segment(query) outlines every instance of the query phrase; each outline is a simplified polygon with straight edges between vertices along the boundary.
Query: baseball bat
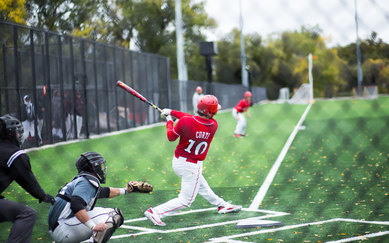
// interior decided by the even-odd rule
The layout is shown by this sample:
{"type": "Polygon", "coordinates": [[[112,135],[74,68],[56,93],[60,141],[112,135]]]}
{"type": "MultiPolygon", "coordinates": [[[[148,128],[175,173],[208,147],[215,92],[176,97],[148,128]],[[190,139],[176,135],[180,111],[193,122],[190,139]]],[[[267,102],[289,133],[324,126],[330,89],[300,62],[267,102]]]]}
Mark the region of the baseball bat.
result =
{"type": "Polygon", "coordinates": [[[134,89],[130,87],[126,84],[120,81],[117,81],[117,86],[118,86],[134,96],[144,102],[151,106],[160,112],[162,112],[162,109],[161,109],[148,100],[135,90],[134,89]]]}

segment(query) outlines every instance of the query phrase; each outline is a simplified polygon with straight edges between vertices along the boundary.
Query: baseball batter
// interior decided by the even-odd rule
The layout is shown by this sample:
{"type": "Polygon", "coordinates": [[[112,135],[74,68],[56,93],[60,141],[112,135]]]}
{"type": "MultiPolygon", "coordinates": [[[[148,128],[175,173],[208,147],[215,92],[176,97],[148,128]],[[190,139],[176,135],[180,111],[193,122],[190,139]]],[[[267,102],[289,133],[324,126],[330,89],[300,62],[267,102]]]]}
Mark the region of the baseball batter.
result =
{"type": "Polygon", "coordinates": [[[218,127],[217,121],[213,117],[221,107],[216,97],[212,95],[205,95],[200,100],[197,106],[197,116],[186,113],[168,109],[163,110],[162,115],[167,116],[167,137],[170,142],[174,141],[180,137],[172,162],[173,169],[177,176],[181,177],[181,191],[178,197],[155,207],[150,207],[144,214],[154,225],[161,226],[167,225],[161,221],[162,218],[174,214],[180,210],[190,207],[194,201],[198,193],[206,199],[210,203],[218,207],[218,213],[227,213],[239,211],[242,207],[239,205],[233,205],[225,201],[214,193],[210,187],[202,174],[203,162],[207,155],[210,145],[218,127]],[[171,115],[179,119],[174,127],[171,115]]]}
{"type": "Polygon", "coordinates": [[[246,111],[247,117],[250,117],[248,110],[251,105],[252,94],[249,90],[244,93],[244,99],[240,100],[238,104],[236,105],[232,111],[232,113],[233,117],[237,120],[237,124],[235,129],[234,134],[235,137],[239,137],[246,136],[245,132],[247,123],[246,122],[245,116],[242,114],[246,111]]]}

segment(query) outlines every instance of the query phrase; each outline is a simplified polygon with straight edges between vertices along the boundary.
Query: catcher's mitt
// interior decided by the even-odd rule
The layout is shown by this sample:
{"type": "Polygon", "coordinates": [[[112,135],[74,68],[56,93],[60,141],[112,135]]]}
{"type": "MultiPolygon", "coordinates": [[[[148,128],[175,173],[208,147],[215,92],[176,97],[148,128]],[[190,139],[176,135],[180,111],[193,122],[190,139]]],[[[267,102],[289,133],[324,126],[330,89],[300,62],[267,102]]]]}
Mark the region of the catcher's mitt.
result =
{"type": "Polygon", "coordinates": [[[146,182],[140,181],[131,181],[126,184],[126,189],[127,193],[135,192],[144,193],[148,193],[152,191],[153,190],[153,186],[150,184],[146,182]]]}

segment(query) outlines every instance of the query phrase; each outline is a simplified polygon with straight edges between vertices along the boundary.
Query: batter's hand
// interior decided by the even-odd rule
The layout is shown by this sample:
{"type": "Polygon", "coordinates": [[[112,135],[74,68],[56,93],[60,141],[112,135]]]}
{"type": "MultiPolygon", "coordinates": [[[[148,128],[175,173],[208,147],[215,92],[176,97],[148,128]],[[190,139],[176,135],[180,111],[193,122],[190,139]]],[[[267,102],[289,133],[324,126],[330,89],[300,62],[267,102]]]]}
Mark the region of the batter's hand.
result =
{"type": "Polygon", "coordinates": [[[174,121],[172,116],[170,115],[169,114],[166,118],[166,121],[174,121]]]}
{"type": "Polygon", "coordinates": [[[161,114],[165,116],[171,115],[171,111],[173,110],[166,108],[162,110],[161,114]]]}

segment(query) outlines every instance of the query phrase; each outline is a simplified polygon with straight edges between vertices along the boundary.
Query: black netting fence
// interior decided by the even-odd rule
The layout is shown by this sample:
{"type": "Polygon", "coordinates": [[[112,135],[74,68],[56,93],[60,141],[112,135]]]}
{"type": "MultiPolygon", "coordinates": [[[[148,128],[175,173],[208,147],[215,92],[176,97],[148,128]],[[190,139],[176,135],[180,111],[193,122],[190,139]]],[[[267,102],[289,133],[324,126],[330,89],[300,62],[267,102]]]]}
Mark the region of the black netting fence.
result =
{"type": "MultiPolygon", "coordinates": [[[[204,86],[205,93],[211,93],[219,97],[224,108],[233,107],[242,96],[246,88],[240,85],[229,85],[191,81],[184,82],[170,79],[169,59],[158,55],[137,52],[88,40],[3,22],[0,22],[0,30],[1,53],[0,68],[2,74],[0,78],[0,96],[1,114],[12,114],[20,119],[25,125],[26,148],[81,138],[88,138],[92,135],[116,131],[143,125],[159,122],[160,118],[158,112],[117,87],[115,82],[120,80],[126,83],[162,108],[169,107],[188,112],[193,110],[192,101],[192,95],[198,85],[204,86]],[[27,110],[31,103],[32,110],[27,110]]],[[[253,87],[254,101],[266,100],[266,93],[264,88],[253,87]]]]}

